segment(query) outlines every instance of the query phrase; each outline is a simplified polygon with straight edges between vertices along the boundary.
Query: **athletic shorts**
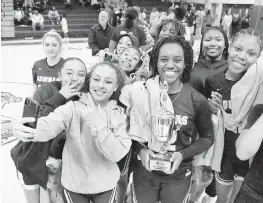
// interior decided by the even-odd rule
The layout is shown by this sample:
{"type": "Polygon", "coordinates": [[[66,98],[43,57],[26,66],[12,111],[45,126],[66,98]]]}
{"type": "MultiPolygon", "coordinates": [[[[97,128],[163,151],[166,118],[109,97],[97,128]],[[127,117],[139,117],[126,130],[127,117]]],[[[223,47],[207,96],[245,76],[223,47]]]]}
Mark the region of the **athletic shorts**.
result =
{"type": "Polygon", "coordinates": [[[190,192],[191,178],[191,173],[182,178],[168,181],[164,181],[155,179],[146,175],[141,169],[135,170],[133,172],[133,183],[134,181],[133,187],[134,201],[138,203],[154,203],[159,201],[167,203],[186,203],[188,200],[190,192]]]}
{"type": "Polygon", "coordinates": [[[40,188],[40,186],[39,185],[32,182],[29,178],[18,171],[17,172],[17,176],[20,183],[24,189],[29,190],[34,190],[40,188]]]}
{"type": "Polygon", "coordinates": [[[228,185],[233,183],[235,179],[236,180],[244,180],[244,178],[249,170],[249,161],[243,161],[239,160],[236,158],[230,158],[226,156],[223,156],[221,164],[221,172],[216,172],[216,181],[223,185],[228,185]]]}
{"type": "Polygon", "coordinates": [[[90,202],[95,203],[113,203],[115,202],[116,194],[116,188],[115,188],[112,190],[96,194],[83,194],[72,192],[64,188],[63,189],[63,195],[64,203],[86,203],[90,202]]]}

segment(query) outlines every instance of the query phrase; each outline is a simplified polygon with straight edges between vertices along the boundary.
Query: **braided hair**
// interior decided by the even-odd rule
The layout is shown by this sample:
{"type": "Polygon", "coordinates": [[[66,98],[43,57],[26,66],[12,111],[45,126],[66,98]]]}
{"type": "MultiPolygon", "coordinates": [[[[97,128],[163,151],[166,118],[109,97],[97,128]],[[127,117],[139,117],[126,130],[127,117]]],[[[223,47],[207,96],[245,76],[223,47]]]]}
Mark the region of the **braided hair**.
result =
{"type": "Polygon", "coordinates": [[[157,28],[157,36],[159,39],[159,35],[163,27],[170,23],[172,23],[174,25],[176,32],[177,33],[173,35],[180,36],[184,36],[186,33],[185,26],[180,22],[177,20],[167,19],[163,21],[157,28]]]}
{"type": "Polygon", "coordinates": [[[205,30],[204,34],[202,36],[200,47],[199,60],[203,55],[204,57],[203,48],[202,50],[203,46],[203,43],[205,35],[205,34],[211,30],[216,30],[222,33],[222,34],[224,38],[225,43],[225,47],[223,51],[222,56],[223,56],[225,60],[227,60],[229,55],[228,50],[229,46],[229,42],[226,34],[224,30],[220,27],[216,26],[213,26],[205,30]]]}
{"type": "Polygon", "coordinates": [[[184,57],[185,67],[184,69],[181,77],[183,82],[185,83],[189,81],[190,79],[190,73],[192,69],[193,63],[193,50],[189,43],[182,37],[174,36],[166,36],[168,37],[161,38],[155,45],[151,53],[150,60],[150,65],[152,69],[152,76],[150,77],[154,77],[159,74],[157,65],[159,56],[159,53],[162,46],[166,44],[176,44],[180,45],[183,49],[184,53],[184,57]]]}
{"type": "Polygon", "coordinates": [[[263,49],[263,42],[260,35],[255,30],[251,28],[246,28],[248,29],[242,29],[233,36],[233,39],[231,45],[241,36],[247,35],[251,36],[255,36],[257,39],[257,41],[260,47],[260,51],[259,54],[263,49]]]}

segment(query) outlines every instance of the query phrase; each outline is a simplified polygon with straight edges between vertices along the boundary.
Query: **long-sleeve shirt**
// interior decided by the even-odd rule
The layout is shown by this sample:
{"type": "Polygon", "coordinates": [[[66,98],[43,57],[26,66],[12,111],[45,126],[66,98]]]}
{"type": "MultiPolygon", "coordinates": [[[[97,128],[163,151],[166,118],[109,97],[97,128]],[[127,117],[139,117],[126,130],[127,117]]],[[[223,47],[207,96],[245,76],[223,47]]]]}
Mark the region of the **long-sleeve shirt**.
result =
{"type": "Polygon", "coordinates": [[[92,27],[91,28],[89,32],[88,41],[89,46],[92,50],[92,55],[96,55],[99,51],[109,47],[110,40],[114,30],[114,27],[108,24],[107,25],[105,29],[104,30],[100,24],[97,24],[92,27]]]}
{"type": "Polygon", "coordinates": [[[21,11],[15,11],[14,10],[13,15],[15,19],[19,19],[19,20],[23,18],[24,16],[24,15],[23,11],[19,10],[21,11]]]}
{"type": "Polygon", "coordinates": [[[73,192],[85,194],[94,194],[104,192],[113,189],[116,185],[120,176],[120,172],[116,163],[128,153],[131,145],[131,140],[126,130],[126,121],[124,112],[125,111],[115,104],[107,105],[108,112],[107,115],[113,115],[122,116],[123,119],[120,119],[117,124],[115,123],[116,128],[112,130],[106,126],[101,128],[98,132],[98,134],[94,134],[91,123],[95,120],[87,109],[89,104],[88,95],[84,94],[79,101],[69,102],[65,105],[58,108],[46,117],[40,118],[38,121],[35,141],[43,142],[52,139],[58,134],[65,130],[66,132],[66,141],[62,158],[63,163],[62,172],[62,185],[67,189],[73,192]]]}
{"type": "MultiPolygon", "coordinates": [[[[191,170],[193,157],[207,150],[213,143],[214,138],[211,117],[211,111],[206,98],[199,93],[187,84],[184,85],[181,91],[178,95],[169,95],[172,101],[177,100],[173,104],[175,120],[174,130],[179,130],[173,134],[171,140],[169,149],[174,149],[171,151],[177,151],[182,154],[183,160],[178,170],[177,170],[171,175],[167,175],[162,172],[152,171],[154,172],[144,171],[149,176],[163,180],[168,180],[172,178],[177,178],[181,176],[182,172],[188,169],[191,170]],[[198,138],[197,132],[199,136],[198,138]]],[[[149,106],[149,98],[151,94],[149,86],[144,86],[142,82],[136,82],[131,85],[126,85],[122,90],[120,101],[130,109],[130,136],[137,141],[144,140],[143,136],[148,135],[150,137],[148,141],[143,143],[151,149],[151,150],[156,151],[158,142],[153,143],[154,137],[151,127],[148,120],[151,115],[151,110],[147,109],[151,104],[149,106]]]]}

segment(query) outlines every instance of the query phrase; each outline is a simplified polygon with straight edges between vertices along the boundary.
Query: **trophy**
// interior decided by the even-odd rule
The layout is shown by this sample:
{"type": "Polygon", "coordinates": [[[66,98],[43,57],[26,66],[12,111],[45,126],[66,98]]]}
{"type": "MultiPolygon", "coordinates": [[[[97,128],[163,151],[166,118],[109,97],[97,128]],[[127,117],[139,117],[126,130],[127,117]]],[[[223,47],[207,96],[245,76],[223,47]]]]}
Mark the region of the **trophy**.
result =
{"type": "Polygon", "coordinates": [[[174,113],[171,112],[167,110],[166,105],[167,98],[168,96],[167,92],[168,90],[168,86],[167,81],[164,81],[163,85],[162,86],[162,91],[160,96],[161,110],[154,116],[152,116],[152,131],[157,140],[161,142],[161,148],[159,152],[157,153],[155,159],[154,157],[150,157],[150,169],[153,170],[166,171],[170,171],[172,166],[172,162],[170,160],[172,153],[166,151],[166,147],[167,147],[172,137],[175,118],[174,113]]]}

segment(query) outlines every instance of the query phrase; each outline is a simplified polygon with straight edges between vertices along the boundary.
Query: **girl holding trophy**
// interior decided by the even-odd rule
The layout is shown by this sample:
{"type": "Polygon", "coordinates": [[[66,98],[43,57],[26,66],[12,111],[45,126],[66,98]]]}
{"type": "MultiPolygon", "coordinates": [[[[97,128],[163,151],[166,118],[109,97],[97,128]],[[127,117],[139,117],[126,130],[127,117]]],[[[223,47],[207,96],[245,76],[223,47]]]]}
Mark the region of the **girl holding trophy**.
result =
{"type": "Polygon", "coordinates": [[[119,100],[126,106],[130,116],[130,128],[129,133],[131,137],[135,142],[135,150],[137,154],[133,170],[135,197],[138,203],[163,201],[161,203],[181,203],[186,201],[189,191],[191,180],[193,157],[198,154],[208,149],[213,143],[213,128],[211,118],[211,111],[208,103],[205,98],[188,84],[190,77],[190,73],[193,63],[193,51],[190,45],[185,40],[180,37],[169,36],[160,39],[153,49],[150,58],[150,63],[153,73],[152,77],[146,81],[140,81],[124,87],[119,100]]]}

